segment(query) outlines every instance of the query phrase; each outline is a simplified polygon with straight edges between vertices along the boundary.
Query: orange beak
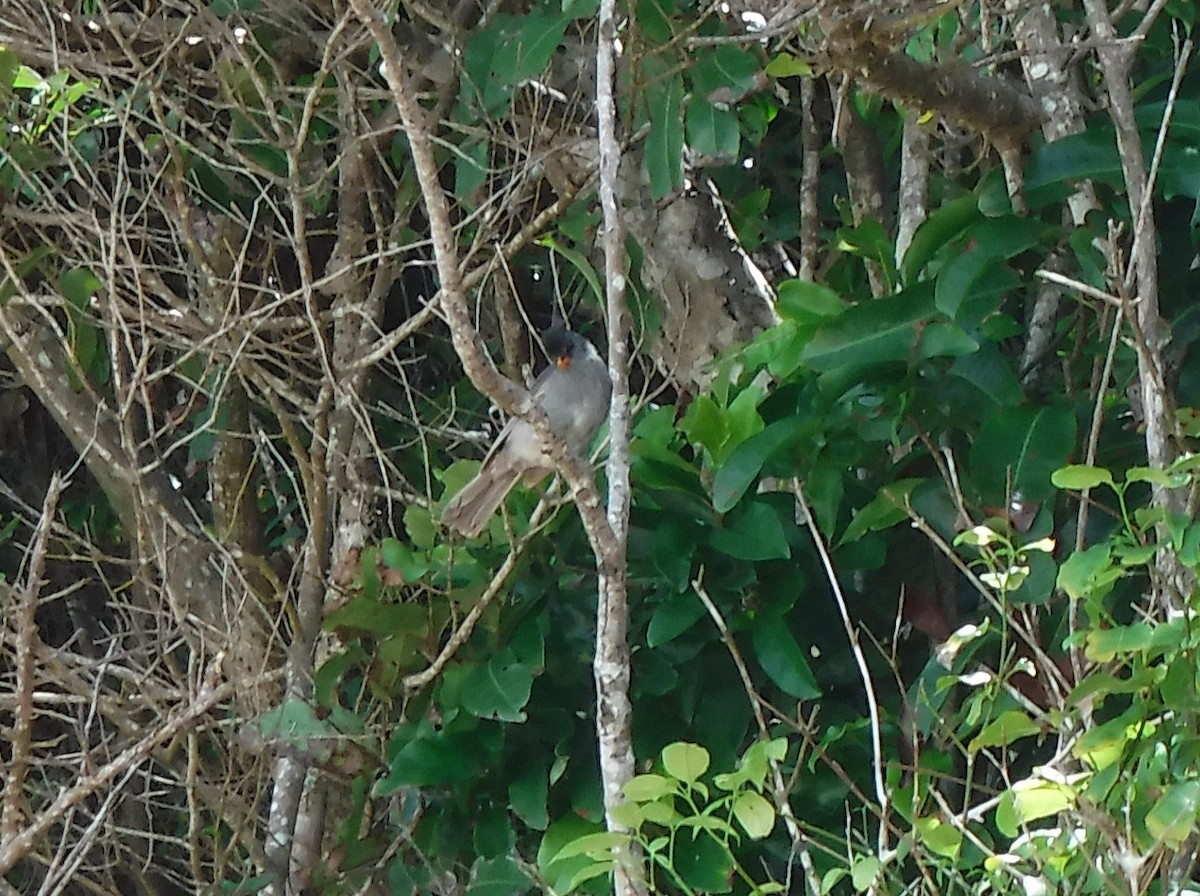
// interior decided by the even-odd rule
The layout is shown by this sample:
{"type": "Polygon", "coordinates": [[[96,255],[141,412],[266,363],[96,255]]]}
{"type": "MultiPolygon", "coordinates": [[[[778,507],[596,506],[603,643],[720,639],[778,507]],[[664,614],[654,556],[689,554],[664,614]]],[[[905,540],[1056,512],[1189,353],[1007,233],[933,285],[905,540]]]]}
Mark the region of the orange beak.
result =
{"type": "Polygon", "coordinates": [[[567,369],[570,365],[570,355],[560,356],[556,359],[556,364],[559,369],[567,369]]]}

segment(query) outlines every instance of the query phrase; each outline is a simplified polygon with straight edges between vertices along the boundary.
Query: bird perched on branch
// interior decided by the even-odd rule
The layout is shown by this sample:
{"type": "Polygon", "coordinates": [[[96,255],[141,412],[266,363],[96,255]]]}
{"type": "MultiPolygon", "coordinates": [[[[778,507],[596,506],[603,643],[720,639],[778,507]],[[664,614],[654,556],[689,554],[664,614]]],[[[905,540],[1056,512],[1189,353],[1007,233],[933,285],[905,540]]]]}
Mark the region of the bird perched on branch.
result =
{"type": "MultiPolygon", "coordinates": [[[[552,431],[563,439],[570,452],[581,453],[589,446],[607,415],[612,388],[606,364],[588,340],[568,328],[557,318],[544,335],[544,345],[551,363],[536,379],[531,389],[532,397],[545,413],[552,431]]],[[[514,417],[505,426],[488,452],[476,477],[454,496],[441,515],[443,524],[469,537],[477,535],[516,484],[535,485],[555,469],[535,429],[527,421],[514,417]]]]}

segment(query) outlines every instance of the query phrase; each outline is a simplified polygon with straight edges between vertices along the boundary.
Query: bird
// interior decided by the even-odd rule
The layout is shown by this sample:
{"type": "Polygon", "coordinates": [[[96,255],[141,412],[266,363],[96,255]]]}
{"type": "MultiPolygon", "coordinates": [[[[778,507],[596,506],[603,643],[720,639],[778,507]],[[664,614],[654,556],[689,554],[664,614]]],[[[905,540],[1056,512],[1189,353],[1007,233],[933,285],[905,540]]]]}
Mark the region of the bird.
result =
{"type": "MultiPolygon", "coordinates": [[[[542,338],[550,363],[535,380],[530,391],[534,400],[547,416],[551,431],[561,437],[571,452],[580,454],[589,446],[607,415],[612,387],[607,366],[590,341],[566,327],[561,319],[555,319],[542,338]]],[[[520,482],[533,487],[555,469],[534,426],[515,416],[503,428],[488,452],[476,476],[450,500],[440,517],[443,525],[468,537],[478,536],[512,489],[520,482]]]]}

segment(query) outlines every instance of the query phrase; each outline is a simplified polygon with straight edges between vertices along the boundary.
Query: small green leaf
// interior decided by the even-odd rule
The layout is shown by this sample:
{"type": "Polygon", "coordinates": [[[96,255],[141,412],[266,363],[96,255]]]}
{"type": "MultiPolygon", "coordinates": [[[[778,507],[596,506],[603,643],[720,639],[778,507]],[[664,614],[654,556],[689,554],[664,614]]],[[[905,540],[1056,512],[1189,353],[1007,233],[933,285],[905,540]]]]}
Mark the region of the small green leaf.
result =
{"type": "Polygon", "coordinates": [[[703,747],[693,743],[677,742],[667,746],[662,750],[661,757],[665,770],[676,779],[685,782],[694,782],[708,770],[710,760],[708,751],[703,747]]]}
{"type": "Polygon", "coordinates": [[[851,880],[855,890],[861,892],[866,890],[874,884],[882,868],[882,863],[876,856],[867,854],[857,858],[851,868],[851,880]]]}
{"type": "Polygon", "coordinates": [[[767,66],[765,70],[767,75],[776,79],[795,76],[801,76],[806,77],[812,74],[812,69],[809,63],[789,53],[783,52],[776,55],[767,66]]]}
{"type": "Polygon", "coordinates": [[[1090,489],[1102,484],[1113,485],[1114,481],[1110,472],[1104,468],[1086,465],[1069,465],[1055,470],[1051,476],[1051,482],[1057,488],[1077,490],[1090,489]]]}
{"type": "Polygon", "coordinates": [[[1075,805],[1076,795],[1073,789],[1063,784],[1032,778],[1014,783],[1012,790],[1014,797],[1014,809],[1020,820],[1026,823],[1054,815],[1075,805]]]}
{"type": "Polygon", "coordinates": [[[614,832],[602,831],[581,836],[565,844],[560,851],[551,858],[550,862],[557,862],[579,855],[586,855],[594,857],[602,856],[610,853],[615,849],[626,845],[629,841],[629,835],[621,832],[614,832]]]}
{"type": "Polygon", "coordinates": [[[741,826],[752,839],[761,839],[771,833],[775,822],[775,811],[771,804],[759,794],[753,791],[743,791],[734,797],[732,809],[735,817],[741,826]]]}
{"type": "Polygon", "coordinates": [[[638,802],[645,802],[658,800],[675,793],[676,789],[676,783],[670,779],[658,774],[643,774],[634,776],[624,787],[623,792],[627,799],[638,802]]]}
{"type": "Polygon", "coordinates": [[[883,530],[908,520],[909,514],[908,508],[914,488],[927,480],[917,478],[909,478],[895,481],[882,487],[873,499],[856,512],[838,543],[847,544],[856,541],[869,532],[883,530]]]}
{"type": "Polygon", "coordinates": [[[971,753],[986,748],[1005,746],[1025,737],[1041,733],[1041,727],[1024,713],[1017,710],[1007,710],[983,728],[977,736],[970,742],[968,748],[971,753]]]}
{"type": "Polygon", "coordinates": [[[1200,781],[1185,781],[1170,786],[1146,816],[1146,828],[1152,836],[1173,848],[1178,848],[1194,831],[1200,806],[1200,781]]]}
{"type": "Polygon", "coordinates": [[[933,817],[918,818],[914,826],[919,840],[927,848],[934,853],[949,859],[956,859],[961,849],[963,836],[960,830],[933,817]]]}

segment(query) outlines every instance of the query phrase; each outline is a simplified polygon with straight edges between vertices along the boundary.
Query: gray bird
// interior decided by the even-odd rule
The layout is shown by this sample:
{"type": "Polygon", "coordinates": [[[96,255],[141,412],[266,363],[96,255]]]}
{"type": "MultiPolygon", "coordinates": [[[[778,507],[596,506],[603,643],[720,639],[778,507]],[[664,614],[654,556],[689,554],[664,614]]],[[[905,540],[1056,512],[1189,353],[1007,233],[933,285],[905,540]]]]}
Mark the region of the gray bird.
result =
{"type": "MultiPolygon", "coordinates": [[[[531,390],[532,396],[546,414],[552,431],[562,437],[571,451],[579,455],[589,446],[607,415],[611,393],[611,383],[606,365],[590,342],[556,321],[544,335],[544,345],[552,363],[536,378],[531,390]]],[[[476,477],[454,496],[441,515],[443,524],[469,537],[478,535],[518,481],[533,487],[555,469],[537,433],[529,423],[514,417],[507,423],[488,452],[476,477]]]]}

